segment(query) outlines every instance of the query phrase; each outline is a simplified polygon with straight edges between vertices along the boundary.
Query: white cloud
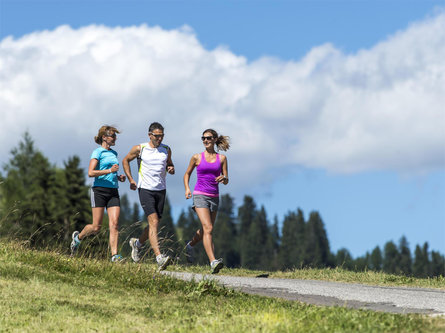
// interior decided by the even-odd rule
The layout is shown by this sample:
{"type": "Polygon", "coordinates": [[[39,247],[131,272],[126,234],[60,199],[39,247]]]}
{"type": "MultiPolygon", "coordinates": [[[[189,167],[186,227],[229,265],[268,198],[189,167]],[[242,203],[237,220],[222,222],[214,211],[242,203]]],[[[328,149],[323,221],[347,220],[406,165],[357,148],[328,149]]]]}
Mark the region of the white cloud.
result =
{"type": "Polygon", "coordinates": [[[36,32],[18,39],[6,38],[0,42],[0,150],[1,162],[7,161],[9,150],[17,144],[22,133],[27,129],[50,160],[59,162],[74,154],[80,155],[86,164],[95,145],[92,138],[103,123],[116,124],[122,131],[116,147],[122,158],[132,145],[145,141],[148,123],[159,120],[166,128],[166,142],[172,146],[178,172],[175,188],[180,192],[182,174],[191,155],[202,149],[199,138],[203,129],[212,127],[233,139],[232,149],[228,152],[232,178],[232,188],[245,189],[260,179],[267,181],[273,169],[297,166],[323,168],[332,172],[356,172],[372,170],[394,170],[401,173],[420,173],[444,168],[445,160],[445,13],[439,13],[434,17],[416,23],[368,49],[346,55],[329,43],[315,47],[300,61],[284,61],[277,58],[262,58],[250,63],[244,58],[223,47],[208,51],[199,42],[190,27],[167,31],[159,27],[140,26],[112,28],[92,25],[75,30],[65,25],[51,31],[36,32]]]}

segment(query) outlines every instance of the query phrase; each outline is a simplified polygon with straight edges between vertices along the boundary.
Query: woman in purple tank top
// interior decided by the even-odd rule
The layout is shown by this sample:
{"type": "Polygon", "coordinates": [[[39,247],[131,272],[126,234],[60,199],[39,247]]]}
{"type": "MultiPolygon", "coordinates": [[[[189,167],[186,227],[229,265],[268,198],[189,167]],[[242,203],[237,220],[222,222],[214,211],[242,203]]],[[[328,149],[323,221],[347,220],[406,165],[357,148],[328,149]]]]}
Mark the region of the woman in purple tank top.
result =
{"type": "Polygon", "coordinates": [[[222,150],[226,151],[230,148],[229,137],[220,135],[213,129],[208,129],[203,132],[201,139],[205,148],[204,152],[193,155],[184,176],[185,195],[186,199],[192,198],[192,193],[189,186],[190,177],[196,166],[197,172],[197,181],[193,193],[193,208],[197,214],[203,227],[197,231],[190,242],[186,246],[187,261],[193,262],[193,246],[202,240],[207,255],[209,259],[212,274],[216,274],[223,266],[223,259],[215,259],[212,232],[217,213],[219,201],[219,183],[226,185],[228,184],[228,177],[227,156],[216,153],[215,144],[218,151],[222,150]]]}

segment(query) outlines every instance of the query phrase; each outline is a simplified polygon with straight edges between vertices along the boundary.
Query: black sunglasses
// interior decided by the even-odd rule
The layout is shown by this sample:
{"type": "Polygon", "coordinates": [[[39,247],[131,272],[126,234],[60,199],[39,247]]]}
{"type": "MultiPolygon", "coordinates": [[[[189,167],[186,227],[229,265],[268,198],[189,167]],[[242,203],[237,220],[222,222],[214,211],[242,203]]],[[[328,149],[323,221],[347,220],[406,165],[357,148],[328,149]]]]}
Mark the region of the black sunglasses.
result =
{"type": "Polygon", "coordinates": [[[153,136],[157,139],[164,137],[164,134],[158,134],[148,133],[153,136]]]}
{"type": "Polygon", "coordinates": [[[213,136],[202,136],[201,139],[202,141],[209,140],[209,141],[213,139],[213,136]]]}

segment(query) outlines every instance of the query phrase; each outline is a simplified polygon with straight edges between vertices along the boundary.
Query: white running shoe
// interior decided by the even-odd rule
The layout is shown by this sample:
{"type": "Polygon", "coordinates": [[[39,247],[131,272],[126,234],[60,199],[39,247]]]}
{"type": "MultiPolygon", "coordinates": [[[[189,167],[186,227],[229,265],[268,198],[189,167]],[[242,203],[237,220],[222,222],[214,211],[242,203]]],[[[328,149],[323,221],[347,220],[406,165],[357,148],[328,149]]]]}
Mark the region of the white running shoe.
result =
{"type": "Polygon", "coordinates": [[[129,242],[129,244],[131,247],[132,248],[131,257],[134,262],[139,262],[140,260],[139,252],[139,248],[136,244],[136,243],[138,239],[136,238],[131,238],[129,242]]]}
{"type": "Polygon", "coordinates": [[[217,259],[211,262],[210,267],[211,265],[211,274],[216,274],[224,267],[223,260],[222,258],[218,259],[217,259]]]}
{"type": "Polygon", "coordinates": [[[80,244],[80,241],[78,239],[79,231],[74,231],[72,235],[72,241],[70,245],[71,254],[72,256],[76,253],[78,248],[80,244]]]}
{"type": "Polygon", "coordinates": [[[167,266],[171,263],[171,260],[170,256],[161,255],[159,259],[157,257],[158,271],[160,271],[165,270],[167,266]]]}

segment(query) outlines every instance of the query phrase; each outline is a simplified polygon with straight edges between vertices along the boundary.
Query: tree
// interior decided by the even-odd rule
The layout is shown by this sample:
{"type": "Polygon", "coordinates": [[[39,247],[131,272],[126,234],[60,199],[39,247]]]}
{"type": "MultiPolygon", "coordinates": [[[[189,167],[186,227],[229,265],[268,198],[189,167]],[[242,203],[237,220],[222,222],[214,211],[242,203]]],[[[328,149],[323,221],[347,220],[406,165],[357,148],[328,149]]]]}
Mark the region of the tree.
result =
{"type": "Polygon", "coordinates": [[[436,277],[440,276],[445,277],[445,257],[443,256],[438,252],[432,250],[431,255],[431,276],[436,277]]]}
{"type": "Polygon", "coordinates": [[[363,256],[359,257],[352,261],[353,265],[353,269],[356,271],[363,271],[367,270],[370,266],[370,256],[369,252],[365,252],[367,253],[363,256]]]}
{"type": "Polygon", "coordinates": [[[240,258],[238,250],[238,245],[236,225],[235,223],[233,198],[230,195],[226,194],[221,196],[219,208],[213,231],[213,242],[217,253],[220,253],[227,267],[237,267],[240,263],[240,258]]]}
{"type": "Polygon", "coordinates": [[[284,218],[282,230],[281,244],[279,250],[279,260],[281,269],[289,269],[297,267],[301,267],[304,263],[305,233],[305,229],[306,227],[302,210],[298,208],[297,213],[293,212],[289,212],[284,218]]]}
{"type": "Polygon", "coordinates": [[[304,259],[304,264],[314,267],[326,267],[328,260],[330,251],[329,247],[329,243],[325,229],[324,224],[318,212],[313,211],[315,212],[311,212],[306,228],[305,248],[304,259]]]}
{"type": "Polygon", "coordinates": [[[168,252],[172,254],[177,253],[178,241],[173,222],[173,219],[171,215],[171,206],[168,197],[165,197],[165,203],[163,213],[160,223],[160,227],[158,231],[158,235],[160,244],[168,252]]]}
{"type": "Polygon", "coordinates": [[[399,242],[399,248],[400,258],[399,267],[400,273],[402,273],[406,275],[411,275],[412,273],[412,260],[411,253],[410,251],[408,242],[405,236],[402,236],[399,242]]]}
{"type": "Polygon", "coordinates": [[[279,253],[280,239],[278,222],[278,218],[279,217],[275,216],[273,225],[271,226],[269,231],[268,236],[266,247],[266,251],[271,252],[267,257],[269,261],[265,267],[265,269],[274,271],[279,269],[279,256],[278,258],[279,253]]]}
{"type": "Polygon", "coordinates": [[[265,245],[267,241],[268,235],[268,225],[266,213],[263,205],[260,210],[257,211],[250,225],[248,234],[246,238],[246,243],[244,247],[245,254],[244,267],[252,269],[259,269],[265,267],[266,263],[269,258],[265,258],[265,256],[269,256],[270,252],[266,253],[265,245]]]}
{"type": "Polygon", "coordinates": [[[380,271],[382,268],[383,259],[381,250],[380,250],[379,246],[376,246],[372,252],[371,255],[370,259],[371,269],[376,271],[380,271]]]}
{"type": "Polygon", "coordinates": [[[396,245],[392,241],[388,241],[385,245],[384,247],[384,251],[383,268],[384,272],[392,274],[396,274],[400,272],[399,264],[400,262],[400,254],[398,250],[396,245]]]}
{"type": "Polygon", "coordinates": [[[417,277],[427,277],[431,275],[431,264],[429,258],[428,244],[429,243],[425,242],[422,248],[418,245],[416,245],[415,252],[414,256],[415,255],[413,267],[413,275],[417,277]]]}
{"type": "Polygon", "coordinates": [[[239,241],[240,263],[243,268],[249,260],[248,256],[247,239],[249,235],[249,230],[256,213],[256,205],[252,197],[248,196],[244,197],[243,205],[239,207],[238,212],[238,217],[240,232],[239,237],[239,241]]]}
{"type": "Polygon", "coordinates": [[[345,248],[342,248],[338,250],[336,256],[336,262],[337,266],[341,267],[345,269],[352,270],[353,268],[353,260],[351,255],[349,251],[345,248]]]}
{"type": "Polygon", "coordinates": [[[84,226],[92,221],[91,208],[88,186],[84,185],[86,181],[84,171],[80,166],[80,159],[77,155],[69,158],[64,164],[64,173],[67,186],[65,193],[68,203],[67,207],[68,209],[68,216],[65,216],[64,223],[68,223],[65,228],[63,238],[65,242],[71,240],[71,233],[75,230],[81,230],[84,226]]]}
{"type": "Polygon", "coordinates": [[[3,186],[4,208],[7,212],[8,216],[7,222],[3,223],[2,228],[3,233],[7,231],[10,235],[27,239],[32,244],[43,244],[51,240],[61,227],[51,221],[51,201],[54,197],[52,196],[50,187],[54,178],[55,168],[51,166],[47,158],[40,152],[34,148],[34,143],[27,131],[18,146],[11,151],[12,156],[9,163],[4,166],[6,174],[3,186]]]}

